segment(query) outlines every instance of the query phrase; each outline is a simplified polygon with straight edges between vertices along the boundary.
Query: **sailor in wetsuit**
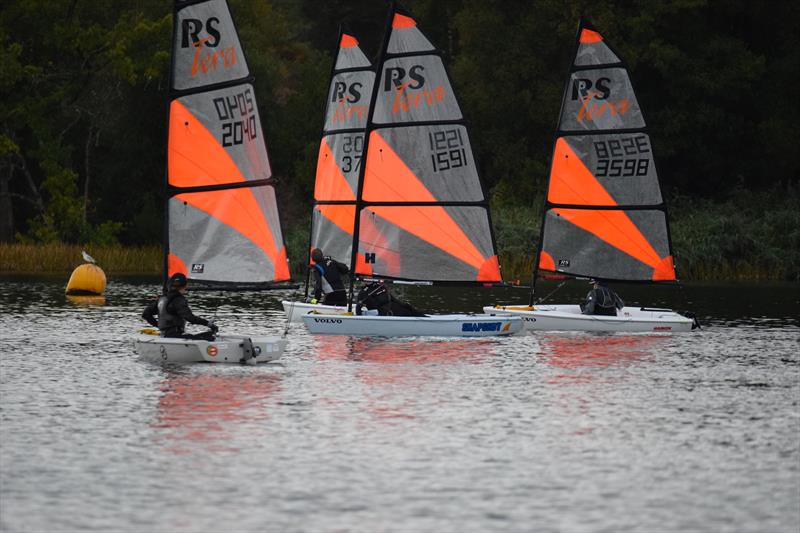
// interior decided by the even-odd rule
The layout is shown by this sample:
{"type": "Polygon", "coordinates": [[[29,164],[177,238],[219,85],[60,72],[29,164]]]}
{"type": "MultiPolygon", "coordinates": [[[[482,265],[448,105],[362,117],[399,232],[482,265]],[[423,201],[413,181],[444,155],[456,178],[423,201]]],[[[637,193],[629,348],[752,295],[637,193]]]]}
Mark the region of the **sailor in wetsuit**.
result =
{"type": "Polygon", "coordinates": [[[318,301],[324,293],[324,298],[321,303],[328,305],[347,305],[347,295],[344,284],[342,280],[342,275],[349,273],[349,268],[345,265],[335,260],[328,256],[324,256],[323,252],[318,248],[314,248],[311,253],[311,258],[314,263],[312,267],[312,272],[314,276],[314,298],[318,301]]]}
{"type": "Polygon", "coordinates": [[[169,278],[165,290],[165,294],[149,304],[142,313],[142,317],[153,326],[158,327],[163,337],[181,338],[205,340],[214,340],[214,335],[218,330],[217,326],[205,319],[196,316],[191,312],[185,295],[188,290],[188,279],[183,273],[176,273],[169,278]],[[187,322],[210,327],[209,331],[193,335],[185,334],[185,326],[187,322]]]}
{"type": "Polygon", "coordinates": [[[356,315],[362,315],[362,306],[369,310],[377,310],[380,316],[403,316],[426,317],[427,315],[417,310],[412,305],[397,298],[393,295],[382,281],[376,281],[367,284],[359,291],[356,303],[356,315]]]}
{"type": "Polygon", "coordinates": [[[617,309],[621,309],[625,306],[623,300],[611,289],[601,281],[593,280],[593,288],[587,295],[585,303],[581,304],[581,308],[582,314],[591,315],[617,316],[617,309]]]}

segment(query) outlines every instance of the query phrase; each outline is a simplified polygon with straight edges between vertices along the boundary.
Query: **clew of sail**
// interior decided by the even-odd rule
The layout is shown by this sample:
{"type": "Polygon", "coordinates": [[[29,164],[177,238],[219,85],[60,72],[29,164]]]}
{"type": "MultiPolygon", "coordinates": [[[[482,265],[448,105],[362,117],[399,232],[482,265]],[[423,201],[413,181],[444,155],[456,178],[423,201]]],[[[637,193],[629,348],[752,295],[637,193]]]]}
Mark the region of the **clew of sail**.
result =
{"type": "Polygon", "coordinates": [[[419,29],[410,14],[393,6],[378,65],[365,147],[365,162],[357,192],[356,247],[351,262],[357,275],[406,280],[422,280],[436,282],[501,282],[488,207],[477,170],[465,121],[439,52],[419,29]]]}
{"type": "Polygon", "coordinates": [[[271,171],[256,101],[252,78],[226,0],[191,2],[177,0],[174,9],[173,53],[170,94],[167,183],[168,189],[166,236],[167,276],[180,271],[191,279],[212,285],[268,285],[273,282],[289,280],[290,276],[271,177],[271,171]]]}
{"type": "Polygon", "coordinates": [[[358,178],[361,167],[364,138],[375,74],[372,65],[359,46],[357,39],[348,33],[340,32],[326,105],[322,139],[320,145],[315,182],[310,248],[321,248],[326,254],[345,262],[351,257],[354,227],[358,178]]]}
{"type": "Polygon", "coordinates": [[[542,235],[537,268],[573,276],[630,281],[672,281],[676,279],[665,207],[660,188],[650,139],[642,112],[634,92],[625,64],[598,32],[582,20],[577,35],[576,51],[564,93],[554,147],[542,227],[542,235]]]}

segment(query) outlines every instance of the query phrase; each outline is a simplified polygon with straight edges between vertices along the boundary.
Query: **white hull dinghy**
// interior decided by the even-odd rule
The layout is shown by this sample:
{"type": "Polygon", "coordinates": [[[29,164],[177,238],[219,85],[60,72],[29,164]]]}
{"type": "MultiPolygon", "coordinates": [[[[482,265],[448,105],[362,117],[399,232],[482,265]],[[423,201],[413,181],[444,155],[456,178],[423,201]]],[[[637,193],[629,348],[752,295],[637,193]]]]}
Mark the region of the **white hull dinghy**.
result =
{"type": "MultiPolygon", "coordinates": [[[[340,38],[317,169],[310,248],[319,248],[334,258],[350,258],[350,306],[358,306],[353,295],[355,279],[426,285],[457,284],[474,287],[490,286],[502,281],[489,215],[489,207],[473,156],[467,124],[438,51],[417,26],[411,14],[393,4],[376,67],[371,66],[350,35],[340,38]],[[336,100],[336,82],[350,83],[352,72],[358,73],[358,82],[371,89],[359,91],[370,100],[336,100]],[[402,77],[385,78],[397,69],[410,73],[423,68],[427,82],[412,83],[402,77]]],[[[421,316],[381,315],[326,314],[312,310],[300,314],[309,331],[315,334],[394,337],[403,336],[480,337],[514,334],[523,328],[520,317],[462,314],[421,316]]]]}
{"type": "Polygon", "coordinates": [[[484,312],[519,317],[523,319],[525,330],[540,331],[581,331],[604,332],[690,332],[693,328],[694,320],[669,309],[625,307],[618,311],[617,316],[588,315],[582,314],[579,305],[562,305],[511,306],[487,306],[483,308],[484,312]]]}
{"type": "Polygon", "coordinates": [[[335,314],[347,311],[347,306],[335,306],[320,304],[314,304],[306,302],[292,301],[283,300],[282,303],[283,308],[289,322],[302,323],[302,316],[312,311],[319,314],[335,314]]]}
{"type": "Polygon", "coordinates": [[[390,316],[371,316],[343,314],[329,315],[312,312],[302,316],[303,321],[310,332],[316,334],[393,337],[404,336],[471,337],[484,337],[515,334],[523,329],[523,322],[520,317],[505,315],[467,315],[463,314],[435,315],[424,317],[390,316]]]}
{"type": "Polygon", "coordinates": [[[280,336],[268,336],[220,335],[213,341],[176,338],[166,338],[155,335],[142,333],[134,341],[136,352],[144,359],[152,362],[181,364],[202,362],[244,364],[254,365],[260,363],[266,363],[281,358],[288,341],[280,336]]]}
{"type": "Polygon", "coordinates": [[[651,332],[689,331],[697,324],[692,315],[684,316],[671,310],[619,305],[616,316],[582,314],[579,305],[534,305],[537,278],[591,279],[606,282],[677,283],[666,210],[646,123],[625,64],[619,55],[587,21],[581,20],[576,38],[575,54],[563,95],[542,216],[541,231],[533,273],[531,295],[527,306],[500,306],[483,308],[492,312],[504,311],[524,318],[527,330],[651,332]],[[601,83],[609,88],[607,92],[599,87],[601,83]]]}

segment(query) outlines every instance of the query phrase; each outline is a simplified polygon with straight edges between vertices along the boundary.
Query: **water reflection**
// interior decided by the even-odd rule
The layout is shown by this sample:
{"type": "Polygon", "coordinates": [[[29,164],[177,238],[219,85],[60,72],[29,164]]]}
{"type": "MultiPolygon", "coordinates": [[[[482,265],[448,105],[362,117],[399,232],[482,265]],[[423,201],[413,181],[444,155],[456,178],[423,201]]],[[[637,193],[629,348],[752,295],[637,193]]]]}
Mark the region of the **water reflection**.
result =
{"type": "MultiPolygon", "coordinates": [[[[312,340],[317,360],[333,362],[344,360],[353,363],[346,376],[353,379],[346,383],[339,383],[340,389],[347,391],[343,396],[349,396],[356,391],[362,405],[360,411],[371,415],[370,424],[377,423],[391,426],[426,416],[427,411],[452,403],[452,394],[446,392],[452,381],[467,373],[465,366],[474,367],[497,353],[501,346],[496,339],[447,340],[435,339],[401,339],[355,338],[332,336],[317,336],[312,340]]],[[[312,370],[320,373],[323,380],[328,379],[327,366],[320,365],[312,370]]],[[[326,398],[324,401],[336,404],[342,401],[342,396],[326,398]]],[[[342,379],[343,374],[339,373],[336,378],[342,379]]]]}
{"type": "Polygon", "coordinates": [[[420,364],[475,361],[476,359],[491,353],[497,341],[492,339],[457,340],[417,339],[358,338],[334,336],[315,336],[314,341],[317,354],[324,359],[335,359],[344,358],[356,361],[383,363],[411,363],[420,364]]]}
{"type": "Polygon", "coordinates": [[[74,305],[78,307],[89,306],[104,306],[106,302],[105,296],[99,295],[66,295],[67,300],[74,305]]]}
{"type": "Polygon", "coordinates": [[[660,347],[670,342],[670,338],[666,336],[650,335],[604,335],[580,334],[576,335],[554,334],[543,334],[540,338],[543,359],[551,366],[567,369],[572,369],[584,367],[606,367],[620,365],[632,364],[643,358],[650,358],[660,347]]]}
{"type": "Polygon", "coordinates": [[[263,408],[265,401],[280,390],[282,376],[278,374],[253,374],[253,370],[236,368],[231,370],[219,369],[217,365],[205,365],[200,369],[164,368],[165,377],[158,387],[162,394],[158,401],[155,419],[151,425],[159,430],[159,435],[169,441],[168,449],[179,454],[190,453],[197,444],[211,451],[238,451],[236,435],[247,436],[251,423],[262,422],[269,417],[268,410],[263,408]]]}

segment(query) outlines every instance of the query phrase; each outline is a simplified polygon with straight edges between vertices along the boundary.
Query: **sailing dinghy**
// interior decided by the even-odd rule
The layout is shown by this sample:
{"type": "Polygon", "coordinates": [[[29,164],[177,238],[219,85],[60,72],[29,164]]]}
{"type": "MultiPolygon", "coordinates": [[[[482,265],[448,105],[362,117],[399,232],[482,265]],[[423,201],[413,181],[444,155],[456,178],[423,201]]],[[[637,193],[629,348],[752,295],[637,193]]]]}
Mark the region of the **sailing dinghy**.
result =
{"type": "MultiPolygon", "coordinates": [[[[348,204],[342,204],[342,223],[351,233],[351,305],[353,292],[353,278],[391,280],[429,285],[439,284],[488,285],[501,282],[488,205],[478,175],[465,122],[439,52],[423,34],[410,14],[392,5],[378,62],[364,135],[364,161],[355,184],[339,174],[340,190],[348,194],[348,204]]],[[[312,333],[366,336],[489,336],[514,334],[523,327],[519,317],[463,314],[416,317],[354,315],[350,313],[324,314],[313,311],[303,315],[303,322],[312,333]]]]}
{"type": "Polygon", "coordinates": [[[218,363],[236,363],[253,365],[273,361],[280,358],[288,341],[280,336],[251,336],[232,334],[219,335],[213,341],[160,337],[156,329],[147,328],[135,339],[136,350],[142,359],[152,362],[178,364],[207,362],[218,363]]]}
{"type": "MultiPolygon", "coordinates": [[[[278,214],[270,166],[256,102],[253,80],[227,4],[225,0],[178,1],[173,8],[173,37],[169,107],[164,249],[164,280],[179,272],[185,274],[194,289],[201,287],[233,290],[279,288],[291,279],[278,214]]],[[[237,351],[244,353],[247,343],[233,341],[237,336],[220,336],[213,342],[145,336],[135,340],[137,351],[144,356],[171,362],[205,361],[238,362],[237,351]]],[[[279,358],[286,340],[276,337],[241,337],[252,341],[252,350],[247,359],[259,362],[279,358]]]]}
{"type": "MultiPolygon", "coordinates": [[[[352,251],[357,191],[370,101],[375,75],[373,66],[361,49],[358,41],[353,35],[340,30],[325,109],[325,115],[316,171],[309,252],[314,248],[320,248],[325,254],[345,263],[349,262],[352,251]]],[[[318,313],[333,313],[346,311],[346,307],[284,300],[282,304],[289,321],[302,323],[302,315],[314,310],[318,313]]],[[[308,297],[309,277],[306,281],[306,297],[308,297]]]]}
{"type": "Polygon", "coordinates": [[[646,332],[675,332],[693,330],[694,320],[669,309],[624,307],[614,316],[583,315],[579,305],[533,305],[533,296],[540,271],[565,277],[614,281],[660,283],[676,281],[666,208],[661,192],[650,140],[641,108],[635,96],[626,65],[619,55],[591,25],[582,20],[579,25],[574,56],[563,97],[543,214],[540,242],[534,267],[531,300],[528,306],[502,306],[484,307],[485,312],[500,312],[523,317],[526,329],[544,330],[646,332]]]}

